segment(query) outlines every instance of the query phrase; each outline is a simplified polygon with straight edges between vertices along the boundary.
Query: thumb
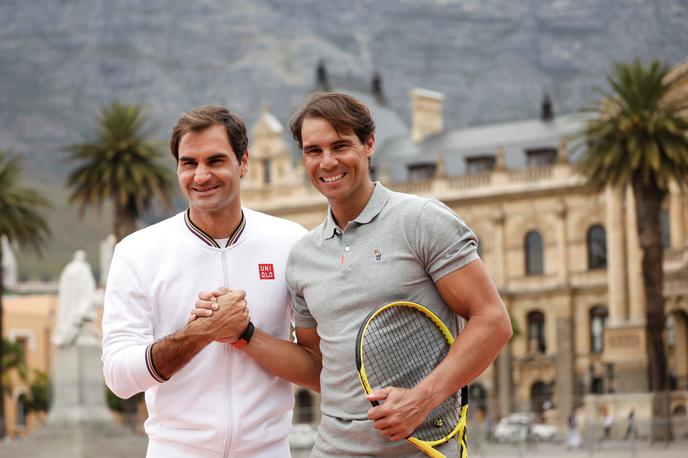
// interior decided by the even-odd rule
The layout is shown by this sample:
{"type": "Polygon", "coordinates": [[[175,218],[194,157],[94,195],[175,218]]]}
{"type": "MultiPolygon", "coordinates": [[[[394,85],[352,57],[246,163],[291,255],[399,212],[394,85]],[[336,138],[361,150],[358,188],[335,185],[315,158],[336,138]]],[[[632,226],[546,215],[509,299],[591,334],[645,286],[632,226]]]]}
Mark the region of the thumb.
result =
{"type": "Polygon", "coordinates": [[[393,387],[387,387],[377,390],[375,390],[371,393],[366,396],[369,401],[376,401],[385,400],[391,392],[393,389],[393,387]]]}

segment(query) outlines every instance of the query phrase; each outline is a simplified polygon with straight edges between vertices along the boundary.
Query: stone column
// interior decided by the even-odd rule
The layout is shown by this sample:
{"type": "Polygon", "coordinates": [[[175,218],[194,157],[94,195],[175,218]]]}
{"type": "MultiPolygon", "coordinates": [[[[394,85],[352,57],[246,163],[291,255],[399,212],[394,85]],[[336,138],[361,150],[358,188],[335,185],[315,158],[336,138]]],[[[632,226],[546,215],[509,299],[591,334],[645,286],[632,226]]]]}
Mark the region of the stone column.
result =
{"type": "Polygon", "coordinates": [[[607,187],[605,192],[606,208],[607,250],[607,270],[609,289],[609,325],[611,326],[623,323],[627,317],[626,304],[627,300],[626,289],[625,254],[625,238],[623,210],[623,195],[618,188],[607,187]]]}
{"type": "Polygon", "coordinates": [[[639,242],[637,227],[635,200],[631,186],[627,186],[626,191],[626,220],[625,224],[627,247],[626,245],[627,259],[626,259],[629,311],[629,318],[630,324],[640,325],[645,322],[645,293],[642,274],[642,253],[639,242]]]}
{"type": "Polygon", "coordinates": [[[558,279],[560,285],[567,285],[569,278],[567,240],[566,219],[567,209],[564,201],[560,200],[557,204],[555,210],[557,217],[557,241],[558,263],[558,279]]]}
{"type": "Polygon", "coordinates": [[[670,194],[669,198],[670,204],[669,212],[670,222],[671,246],[673,250],[680,250],[684,248],[685,244],[685,223],[684,196],[677,184],[672,180],[670,184],[670,194]]]}
{"type": "Polygon", "coordinates": [[[556,383],[555,388],[554,399],[558,410],[563,415],[567,415],[573,410],[576,385],[575,360],[575,348],[574,341],[573,322],[570,317],[556,317],[557,345],[557,355],[555,363],[556,383]]]}

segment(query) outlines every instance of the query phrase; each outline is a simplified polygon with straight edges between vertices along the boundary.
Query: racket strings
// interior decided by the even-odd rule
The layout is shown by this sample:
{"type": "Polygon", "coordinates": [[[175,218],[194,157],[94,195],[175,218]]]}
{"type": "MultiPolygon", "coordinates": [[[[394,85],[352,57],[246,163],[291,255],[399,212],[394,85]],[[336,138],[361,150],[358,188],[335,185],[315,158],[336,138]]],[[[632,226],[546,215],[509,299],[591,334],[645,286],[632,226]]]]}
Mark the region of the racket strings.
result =
{"type": "MultiPolygon", "coordinates": [[[[389,386],[412,388],[428,375],[444,358],[450,349],[450,345],[437,325],[421,311],[410,307],[398,306],[383,310],[370,321],[362,338],[363,350],[363,363],[370,386],[374,389],[389,386]]],[[[423,423],[414,431],[413,436],[424,441],[432,441],[442,439],[452,432],[460,418],[460,396],[457,392],[431,412],[423,423]]]]}

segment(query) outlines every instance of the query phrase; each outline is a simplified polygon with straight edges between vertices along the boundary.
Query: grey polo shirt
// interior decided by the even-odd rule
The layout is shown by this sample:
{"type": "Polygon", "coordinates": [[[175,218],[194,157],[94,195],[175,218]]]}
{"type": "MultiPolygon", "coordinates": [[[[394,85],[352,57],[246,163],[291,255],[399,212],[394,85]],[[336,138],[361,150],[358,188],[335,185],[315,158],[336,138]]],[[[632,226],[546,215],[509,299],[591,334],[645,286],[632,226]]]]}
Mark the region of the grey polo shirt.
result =
{"type": "Polygon", "coordinates": [[[434,285],[440,278],[478,259],[476,236],[454,212],[439,201],[390,191],[376,182],[373,194],[363,211],[343,230],[337,227],[330,210],[324,223],[299,240],[292,250],[287,265],[287,282],[291,293],[296,327],[317,328],[323,360],[321,376],[321,407],[323,419],[313,456],[379,455],[389,453],[398,456],[418,454],[417,450],[405,441],[391,444],[372,428],[366,416],[370,406],[357,375],[355,360],[355,341],[360,324],[370,311],[381,305],[398,300],[414,301],[429,308],[456,334],[455,315],[442,299],[434,285]]]}

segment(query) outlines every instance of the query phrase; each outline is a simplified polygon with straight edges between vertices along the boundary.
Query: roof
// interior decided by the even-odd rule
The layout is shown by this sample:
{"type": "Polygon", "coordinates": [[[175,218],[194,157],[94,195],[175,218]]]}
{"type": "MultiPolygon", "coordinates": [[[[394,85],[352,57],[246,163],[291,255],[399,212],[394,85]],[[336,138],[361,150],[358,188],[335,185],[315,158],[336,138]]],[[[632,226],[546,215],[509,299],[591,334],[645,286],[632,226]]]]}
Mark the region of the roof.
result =
{"type": "Polygon", "coordinates": [[[413,143],[409,135],[393,137],[378,147],[375,160],[376,165],[384,164],[392,182],[407,180],[407,168],[410,164],[433,162],[440,158],[444,159],[446,173],[451,176],[461,175],[465,173],[466,158],[477,156],[495,155],[499,149],[503,148],[506,168],[520,168],[526,165],[526,150],[538,148],[558,148],[561,141],[567,139],[582,127],[582,119],[580,115],[572,114],[554,118],[548,122],[539,119],[487,125],[468,128],[448,130],[429,136],[419,143],[413,143]]]}

